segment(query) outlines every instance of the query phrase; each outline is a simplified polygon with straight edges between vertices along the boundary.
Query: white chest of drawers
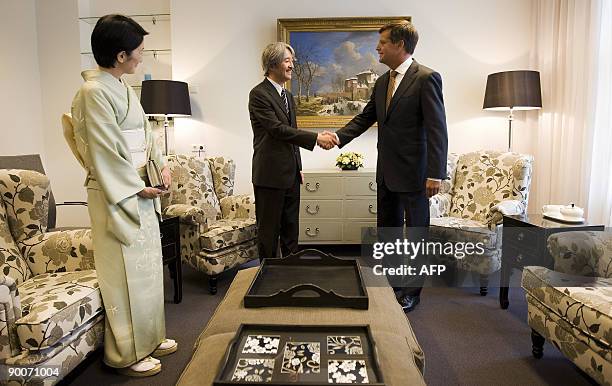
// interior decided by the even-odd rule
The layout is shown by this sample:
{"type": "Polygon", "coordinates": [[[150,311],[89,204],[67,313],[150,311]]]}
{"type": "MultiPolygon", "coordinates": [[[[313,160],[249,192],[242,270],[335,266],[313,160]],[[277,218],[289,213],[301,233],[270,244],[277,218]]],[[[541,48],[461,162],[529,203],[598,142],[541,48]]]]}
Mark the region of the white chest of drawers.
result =
{"type": "Polygon", "coordinates": [[[376,213],[377,209],[375,173],[374,169],[361,169],[357,171],[342,171],[338,169],[304,170],[304,183],[301,187],[300,214],[300,229],[299,240],[300,244],[361,244],[361,231],[363,227],[376,227],[376,213]]]}

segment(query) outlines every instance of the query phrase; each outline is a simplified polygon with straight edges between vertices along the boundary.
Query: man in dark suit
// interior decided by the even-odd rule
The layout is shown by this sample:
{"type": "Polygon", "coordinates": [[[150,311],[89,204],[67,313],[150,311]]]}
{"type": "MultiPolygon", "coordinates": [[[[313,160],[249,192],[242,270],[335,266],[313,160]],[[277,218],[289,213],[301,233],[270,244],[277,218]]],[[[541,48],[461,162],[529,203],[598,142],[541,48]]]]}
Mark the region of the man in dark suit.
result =
{"type": "Polygon", "coordinates": [[[278,42],[267,46],[262,55],[262,65],[266,78],[251,90],[249,97],[249,111],[253,134],[252,182],[254,186],[259,256],[260,260],[276,257],[279,237],[283,256],[295,252],[298,248],[300,184],[302,180],[302,167],[299,146],[312,151],[316,143],[327,150],[338,143],[332,133],[316,133],[297,129],[295,104],[292,96],[284,87],[285,82],[290,81],[293,67],[294,49],[286,43],[278,42]]]}
{"type": "MultiPolygon", "coordinates": [[[[364,132],[374,123],[378,122],[378,154],[376,180],[377,184],[377,227],[402,227],[405,219],[405,225],[421,232],[429,227],[429,197],[439,192],[441,180],[446,178],[447,132],[440,74],[416,62],[412,56],[418,40],[418,33],[410,22],[399,22],[386,25],[379,30],[380,36],[377,50],[380,62],[390,67],[389,71],[377,79],[370,99],[362,113],[353,118],[345,127],[336,132],[340,148],[364,132]]],[[[396,289],[397,298],[405,311],[411,311],[419,302],[423,278],[417,278],[396,289]]]]}

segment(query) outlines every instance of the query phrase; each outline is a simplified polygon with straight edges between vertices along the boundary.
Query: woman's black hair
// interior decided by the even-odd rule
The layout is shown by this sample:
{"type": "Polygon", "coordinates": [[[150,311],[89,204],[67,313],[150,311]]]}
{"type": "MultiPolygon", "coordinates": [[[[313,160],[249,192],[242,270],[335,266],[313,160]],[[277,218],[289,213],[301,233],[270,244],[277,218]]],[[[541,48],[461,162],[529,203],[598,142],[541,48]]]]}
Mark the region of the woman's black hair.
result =
{"type": "Polygon", "coordinates": [[[91,36],[91,45],[95,60],[100,67],[109,68],[115,67],[118,54],[123,51],[129,56],[133,50],[140,46],[143,40],[144,36],[149,34],[139,24],[132,19],[122,15],[112,14],[101,17],[97,22],[91,36]]]}

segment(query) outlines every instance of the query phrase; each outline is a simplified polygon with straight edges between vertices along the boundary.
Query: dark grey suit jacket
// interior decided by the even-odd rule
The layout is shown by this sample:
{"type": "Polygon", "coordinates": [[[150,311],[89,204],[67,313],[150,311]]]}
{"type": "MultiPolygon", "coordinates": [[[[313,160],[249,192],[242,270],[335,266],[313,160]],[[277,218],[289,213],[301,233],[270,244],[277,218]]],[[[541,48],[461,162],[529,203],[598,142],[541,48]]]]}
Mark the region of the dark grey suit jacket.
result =
{"type": "Polygon", "coordinates": [[[302,168],[299,147],[313,150],[316,144],[317,133],[297,129],[295,106],[292,95],[287,91],[287,96],[290,107],[290,115],[286,114],[284,102],[277,91],[269,80],[265,79],[255,87],[249,93],[249,114],[254,137],[253,138],[252,183],[257,186],[286,189],[294,185],[297,174],[302,168]]]}
{"type": "Polygon", "coordinates": [[[337,131],[341,148],[367,130],[374,122],[378,122],[378,154],[376,179],[378,184],[384,182],[389,190],[395,192],[414,192],[424,189],[426,178],[445,179],[448,142],[441,76],[431,69],[420,64],[413,60],[392,98],[387,114],[385,114],[386,91],[390,76],[388,71],[377,80],[371,98],[364,108],[363,112],[355,117],[343,128],[337,131]]]}

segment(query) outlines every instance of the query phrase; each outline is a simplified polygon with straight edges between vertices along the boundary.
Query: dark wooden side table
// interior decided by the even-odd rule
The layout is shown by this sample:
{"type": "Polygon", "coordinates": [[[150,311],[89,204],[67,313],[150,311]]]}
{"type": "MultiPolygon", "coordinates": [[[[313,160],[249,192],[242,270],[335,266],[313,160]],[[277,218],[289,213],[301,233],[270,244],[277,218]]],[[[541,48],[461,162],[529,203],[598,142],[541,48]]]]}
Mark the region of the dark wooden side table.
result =
{"type": "Polygon", "coordinates": [[[159,223],[162,248],[163,264],[168,265],[174,285],[174,303],[179,304],[182,299],[182,266],[180,252],[180,242],[179,217],[168,217],[159,223]]]}
{"type": "Polygon", "coordinates": [[[591,225],[586,223],[574,224],[559,222],[545,218],[540,214],[528,214],[524,216],[503,216],[502,259],[499,300],[502,309],[507,309],[509,305],[508,297],[510,277],[514,268],[521,269],[525,266],[534,265],[553,268],[554,261],[547,248],[547,241],[549,236],[555,233],[571,231],[604,231],[604,225],[591,225]]]}

